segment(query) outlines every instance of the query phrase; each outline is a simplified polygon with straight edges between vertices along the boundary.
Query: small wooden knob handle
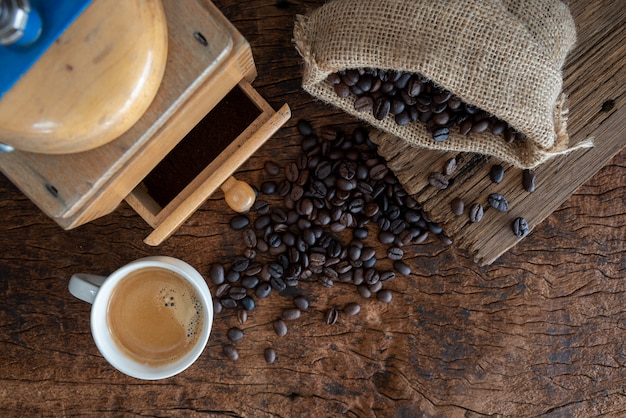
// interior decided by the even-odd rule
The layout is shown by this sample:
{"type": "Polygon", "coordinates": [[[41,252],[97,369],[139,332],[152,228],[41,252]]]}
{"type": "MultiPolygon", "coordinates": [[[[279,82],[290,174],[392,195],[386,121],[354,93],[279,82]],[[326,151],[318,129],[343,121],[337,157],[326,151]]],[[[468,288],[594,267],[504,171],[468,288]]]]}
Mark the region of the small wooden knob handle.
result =
{"type": "Polygon", "coordinates": [[[256,193],[250,185],[233,177],[229,177],[222,185],[221,188],[225,195],[226,202],[230,208],[237,212],[242,213],[248,211],[254,203],[256,199],[256,193]]]}

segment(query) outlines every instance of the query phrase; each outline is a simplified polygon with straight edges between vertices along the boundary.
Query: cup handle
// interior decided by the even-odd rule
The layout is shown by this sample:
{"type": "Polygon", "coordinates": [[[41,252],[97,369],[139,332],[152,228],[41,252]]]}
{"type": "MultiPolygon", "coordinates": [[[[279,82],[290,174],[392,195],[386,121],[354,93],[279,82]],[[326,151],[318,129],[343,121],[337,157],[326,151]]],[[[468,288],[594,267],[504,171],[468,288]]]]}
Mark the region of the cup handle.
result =
{"type": "Polygon", "coordinates": [[[106,279],[106,277],[91,274],[77,273],[72,276],[69,282],[69,290],[72,295],[88,303],[93,304],[97,293],[100,287],[106,279]]]}

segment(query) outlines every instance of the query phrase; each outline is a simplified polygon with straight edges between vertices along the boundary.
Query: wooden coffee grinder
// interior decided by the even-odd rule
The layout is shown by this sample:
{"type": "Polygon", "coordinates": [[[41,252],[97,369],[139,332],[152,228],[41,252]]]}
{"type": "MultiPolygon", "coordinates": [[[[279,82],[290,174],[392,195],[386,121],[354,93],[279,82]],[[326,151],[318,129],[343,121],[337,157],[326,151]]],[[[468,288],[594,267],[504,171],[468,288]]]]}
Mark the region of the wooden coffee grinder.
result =
{"type": "MultiPolygon", "coordinates": [[[[65,229],[73,228],[110,213],[124,200],[155,230],[144,241],[150,245],[157,245],[167,238],[200,207],[213,192],[221,187],[229,204],[235,211],[246,211],[254,201],[254,192],[250,186],[233,178],[233,172],[290,118],[290,109],[285,103],[277,112],[249,85],[257,75],[249,44],[209,0],[90,0],[60,2],[64,4],[76,3],[76,9],[65,17],[67,27],[55,36],[58,26],[48,21],[64,7],[50,0],[31,0],[30,7],[41,16],[41,36],[29,45],[0,45],[0,60],[4,69],[28,53],[34,57],[4,92],[0,89],[0,170],[45,213],[65,229]],[[177,165],[195,166],[174,192],[164,198],[157,189],[163,176],[159,171],[168,170],[165,177],[176,176],[177,171],[170,168],[177,165]],[[230,116],[240,130],[227,137],[209,130],[213,113],[230,116]]],[[[2,7],[7,3],[19,0],[2,0],[2,7]]]]}

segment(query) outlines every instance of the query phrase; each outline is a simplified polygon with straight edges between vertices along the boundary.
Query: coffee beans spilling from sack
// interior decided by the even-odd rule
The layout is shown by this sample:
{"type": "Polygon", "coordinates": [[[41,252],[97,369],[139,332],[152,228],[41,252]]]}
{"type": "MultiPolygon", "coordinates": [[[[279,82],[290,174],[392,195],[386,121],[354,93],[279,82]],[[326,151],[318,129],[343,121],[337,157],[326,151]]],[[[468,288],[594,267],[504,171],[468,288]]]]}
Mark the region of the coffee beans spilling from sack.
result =
{"type": "Polygon", "coordinates": [[[554,157],[593,144],[590,140],[571,145],[567,131],[568,113],[563,85],[562,67],[576,40],[576,29],[567,5],[558,0],[450,0],[443,2],[428,0],[332,0],[307,15],[298,15],[294,27],[294,42],[304,62],[302,88],[311,95],[417,147],[446,151],[461,151],[489,155],[520,168],[532,168],[554,157]],[[395,93],[383,99],[374,94],[358,94],[354,86],[362,91],[374,88],[384,95],[395,89],[395,93]],[[402,83],[412,83],[411,87],[400,87],[388,81],[390,77],[402,83]],[[433,90],[432,94],[411,93],[411,88],[433,90]],[[439,111],[443,106],[438,100],[447,101],[446,110],[439,111]],[[346,96],[351,91],[357,98],[346,96]],[[423,123],[410,123],[421,118],[423,123]]]}
{"type": "Polygon", "coordinates": [[[525,135],[517,131],[505,122],[483,110],[464,102],[450,92],[436,85],[421,75],[400,71],[370,68],[347,69],[331,74],[327,77],[338,97],[343,98],[354,97],[354,110],[361,112],[371,112],[375,119],[381,121],[391,114],[396,124],[402,126],[418,121],[424,124],[434,141],[441,142],[449,138],[451,129],[455,127],[462,136],[489,131],[495,135],[501,136],[506,143],[525,139],[525,135]]]}

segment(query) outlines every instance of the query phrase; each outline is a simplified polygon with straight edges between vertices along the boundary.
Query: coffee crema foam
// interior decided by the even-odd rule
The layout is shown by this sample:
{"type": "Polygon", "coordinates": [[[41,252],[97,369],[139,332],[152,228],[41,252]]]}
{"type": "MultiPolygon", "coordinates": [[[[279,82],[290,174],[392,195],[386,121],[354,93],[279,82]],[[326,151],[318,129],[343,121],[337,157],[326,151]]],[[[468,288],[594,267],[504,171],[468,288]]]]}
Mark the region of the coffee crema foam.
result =
{"type": "Polygon", "coordinates": [[[107,311],[107,322],[111,336],[120,351],[135,361],[151,366],[161,366],[175,361],[186,355],[197,343],[204,325],[204,313],[200,297],[194,287],[181,276],[167,269],[156,267],[147,267],[130,273],[118,283],[110,298],[107,311]]]}

